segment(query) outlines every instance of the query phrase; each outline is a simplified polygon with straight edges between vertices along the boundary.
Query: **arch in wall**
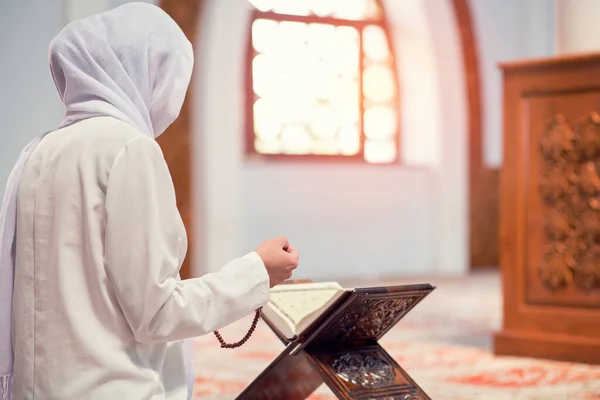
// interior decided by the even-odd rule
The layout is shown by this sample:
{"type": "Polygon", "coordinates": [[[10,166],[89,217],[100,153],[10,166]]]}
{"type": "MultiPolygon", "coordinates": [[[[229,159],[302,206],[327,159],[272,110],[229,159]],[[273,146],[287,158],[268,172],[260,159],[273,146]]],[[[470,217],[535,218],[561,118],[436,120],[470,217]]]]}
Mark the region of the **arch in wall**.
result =
{"type": "Polygon", "coordinates": [[[471,268],[495,266],[499,265],[499,174],[497,169],[485,167],[483,157],[483,139],[482,124],[483,118],[481,84],[478,59],[477,42],[469,4],[469,0],[453,0],[453,6],[462,43],[468,105],[469,201],[470,263],[471,268]]]}
{"type": "MultiPolygon", "coordinates": [[[[159,140],[172,175],[177,195],[178,207],[187,230],[190,244],[187,258],[182,269],[182,278],[191,277],[193,269],[191,265],[195,260],[195,254],[198,250],[199,240],[195,240],[195,233],[194,226],[198,226],[199,215],[193,211],[200,208],[194,205],[199,201],[194,194],[194,188],[192,176],[192,153],[193,149],[191,104],[194,87],[192,83],[179,118],[159,140]]],[[[468,4],[468,0],[452,0],[452,7],[455,13],[458,28],[463,52],[466,92],[468,96],[468,115],[469,143],[475,138],[481,138],[481,125],[482,111],[479,72],[477,62],[476,42],[468,4]]],[[[161,0],[160,5],[182,28],[189,40],[195,43],[206,0],[161,0]]],[[[473,156],[478,150],[481,154],[481,141],[469,145],[469,157],[472,164],[473,156]]]]}

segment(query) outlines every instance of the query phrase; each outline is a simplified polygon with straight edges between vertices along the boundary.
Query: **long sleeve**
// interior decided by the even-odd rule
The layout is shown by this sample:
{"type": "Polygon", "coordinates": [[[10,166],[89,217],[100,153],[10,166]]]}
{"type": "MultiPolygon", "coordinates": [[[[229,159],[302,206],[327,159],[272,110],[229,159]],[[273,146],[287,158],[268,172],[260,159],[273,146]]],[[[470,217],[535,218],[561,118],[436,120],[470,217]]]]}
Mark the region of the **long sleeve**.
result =
{"type": "Polygon", "coordinates": [[[171,177],[159,146],[151,139],[141,136],[130,140],[117,157],[109,175],[105,203],[106,215],[104,264],[120,306],[138,342],[145,343],[165,342],[202,335],[231,323],[250,313],[267,302],[269,295],[269,278],[261,258],[254,252],[230,262],[217,272],[198,278],[183,280],[178,279],[182,259],[187,247],[182,221],[177,211],[175,195],[171,177]]]}

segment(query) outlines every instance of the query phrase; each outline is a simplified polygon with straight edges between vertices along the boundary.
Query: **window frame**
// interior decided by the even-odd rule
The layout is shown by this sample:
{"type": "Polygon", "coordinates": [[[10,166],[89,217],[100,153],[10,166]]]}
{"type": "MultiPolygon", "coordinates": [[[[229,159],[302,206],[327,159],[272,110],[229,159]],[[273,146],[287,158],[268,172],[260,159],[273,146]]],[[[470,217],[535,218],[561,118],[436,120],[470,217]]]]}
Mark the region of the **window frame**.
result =
{"type": "Polygon", "coordinates": [[[393,39],[385,8],[381,0],[374,0],[381,9],[381,19],[371,19],[351,20],[332,17],[322,17],[314,15],[300,15],[284,14],[271,11],[262,11],[251,5],[252,11],[248,29],[246,52],[244,84],[244,109],[245,113],[244,124],[244,152],[247,160],[253,160],[283,162],[329,162],[342,163],[347,162],[374,165],[397,165],[401,163],[401,98],[397,59],[393,39]],[[308,24],[313,23],[352,27],[358,29],[359,63],[358,83],[360,92],[359,121],[359,151],[356,155],[326,154],[266,154],[257,152],[254,144],[256,136],[254,121],[254,104],[260,97],[254,92],[253,83],[253,60],[259,53],[253,47],[252,28],[255,20],[264,19],[280,22],[299,22],[308,24]],[[364,28],[371,25],[379,26],[384,32],[391,58],[389,64],[393,74],[395,90],[393,102],[396,113],[396,128],[393,138],[396,149],[396,154],[394,159],[388,162],[370,162],[366,160],[364,151],[365,143],[364,121],[365,101],[363,83],[364,61],[363,38],[362,32],[364,28]]]}

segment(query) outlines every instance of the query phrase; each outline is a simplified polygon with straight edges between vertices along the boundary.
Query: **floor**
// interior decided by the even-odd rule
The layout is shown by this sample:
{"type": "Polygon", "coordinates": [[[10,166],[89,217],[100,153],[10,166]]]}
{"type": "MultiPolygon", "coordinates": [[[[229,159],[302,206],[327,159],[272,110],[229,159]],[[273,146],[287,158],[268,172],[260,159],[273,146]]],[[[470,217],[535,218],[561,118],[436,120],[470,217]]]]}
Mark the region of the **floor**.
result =
{"type": "MultiPolygon", "coordinates": [[[[433,400],[600,400],[600,367],[511,357],[495,357],[490,350],[492,332],[501,327],[501,295],[500,276],[495,272],[480,272],[466,278],[400,281],[386,280],[384,284],[430,283],[438,288],[413,310],[389,333],[382,339],[381,344],[412,377],[433,400]]],[[[197,339],[194,344],[196,371],[195,399],[211,400],[232,399],[274,359],[284,347],[262,322],[251,340],[239,350],[221,350],[212,334],[197,339]]],[[[250,323],[249,318],[222,330],[225,340],[234,341],[243,336],[250,323]]],[[[335,399],[327,387],[322,386],[310,397],[314,400],[335,399]]],[[[369,287],[378,282],[369,282],[369,287]]]]}

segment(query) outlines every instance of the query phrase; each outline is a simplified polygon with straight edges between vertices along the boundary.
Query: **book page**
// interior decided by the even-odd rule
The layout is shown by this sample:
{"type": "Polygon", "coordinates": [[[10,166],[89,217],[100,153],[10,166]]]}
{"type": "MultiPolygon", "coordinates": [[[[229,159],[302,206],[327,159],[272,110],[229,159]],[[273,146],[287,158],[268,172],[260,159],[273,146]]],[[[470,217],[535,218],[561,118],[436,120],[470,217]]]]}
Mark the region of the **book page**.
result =
{"type": "Polygon", "coordinates": [[[328,283],[317,283],[295,284],[277,286],[271,290],[269,305],[274,308],[287,319],[297,328],[302,322],[307,317],[321,308],[340,292],[344,290],[339,284],[332,282],[328,283]]]}

